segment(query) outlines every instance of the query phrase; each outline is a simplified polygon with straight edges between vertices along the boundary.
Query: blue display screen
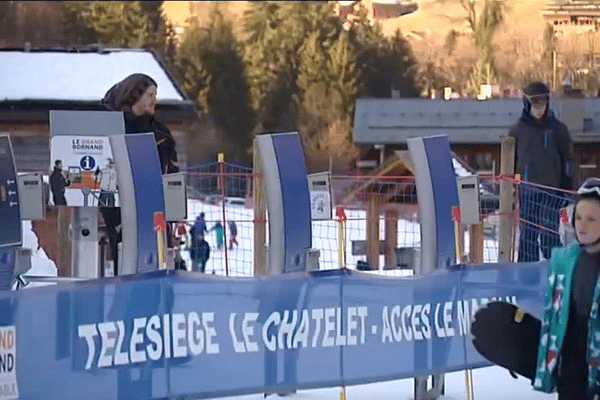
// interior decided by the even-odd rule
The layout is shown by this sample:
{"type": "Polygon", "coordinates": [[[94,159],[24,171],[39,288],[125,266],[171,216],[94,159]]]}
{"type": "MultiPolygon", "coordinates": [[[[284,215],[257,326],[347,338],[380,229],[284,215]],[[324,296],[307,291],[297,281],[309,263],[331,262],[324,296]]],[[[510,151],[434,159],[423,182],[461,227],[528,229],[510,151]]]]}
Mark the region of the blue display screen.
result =
{"type": "Polygon", "coordinates": [[[0,247],[19,245],[21,244],[21,229],[20,207],[18,193],[18,186],[12,149],[9,137],[6,135],[0,135],[0,226],[3,226],[0,230],[0,247]]]}

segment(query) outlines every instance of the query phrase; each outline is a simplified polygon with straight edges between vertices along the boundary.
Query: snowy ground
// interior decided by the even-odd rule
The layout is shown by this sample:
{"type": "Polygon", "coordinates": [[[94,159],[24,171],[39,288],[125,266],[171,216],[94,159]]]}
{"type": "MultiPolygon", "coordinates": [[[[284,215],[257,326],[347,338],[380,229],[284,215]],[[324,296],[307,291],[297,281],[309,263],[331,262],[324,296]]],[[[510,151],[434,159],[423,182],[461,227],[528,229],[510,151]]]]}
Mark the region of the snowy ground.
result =
{"type": "MultiPolygon", "coordinates": [[[[498,367],[489,367],[473,370],[473,400],[545,400],[556,399],[556,394],[548,394],[532,391],[530,381],[524,378],[513,379],[505,369],[498,367]]],[[[413,390],[414,380],[410,379],[399,380],[346,387],[346,400],[409,400],[414,398],[413,390]]],[[[465,371],[449,373],[445,375],[446,394],[438,399],[442,400],[458,400],[466,399],[465,382],[465,371]]],[[[286,398],[297,400],[331,400],[340,399],[341,387],[300,391],[286,398]]],[[[264,398],[262,394],[249,395],[223,398],[225,400],[259,400],[264,398]]],[[[275,395],[267,397],[267,399],[280,398],[275,395]]]]}
{"type": "MultiPolygon", "coordinates": [[[[490,367],[473,370],[474,393],[472,399],[477,400],[555,399],[556,395],[549,395],[533,391],[529,382],[526,378],[513,379],[506,370],[498,367],[490,367]]],[[[228,254],[228,268],[237,275],[251,275],[252,245],[253,231],[252,212],[241,205],[231,205],[226,208],[227,219],[238,220],[238,234],[239,247],[228,254]]],[[[373,399],[394,400],[414,399],[412,379],[399,380],[346,387],[346,400],[369,400],[373,399]]],[[[336,221],[314,221],[312,233],[317,235],[313,241],[313,247],[321,249],[321,268],[334,268],[338,262],[337,225],[336,221]]],[[[23,225],[24,246],[31,248],[33,253],[32,268],[27,275],[56,276],[56,268],[54,264],[38,246],[37,238],[31,229],[31,223],[26,221],[23,225]]],[[[466,399],[465,382],[465,372],[446,373],[446,394],[439,399],[448,400],[466,399]]],[[[191,223],[199,212],[205,212],[210,230],[211,222],[222,219],[222,211],[221,207],[190,200],[188,206],[188,219],[191,223]]],[[[321,400],[340,399],[341,387],[300,391],[287,397],[300,400],[321,400]]],[[[399,221],[399,246],[419,246],[420,234],[418,224],[410,221],[399,221]]],[[[224,273],[224,251],[214,250],[214,234],[208,234],[207,238],[213,250],[206,272],[224,273]]],[[[352,240],[364,239],[364,232],[359,229],[348,229],[349,234],[346,243],[348,250],[352,240]]],[[[263,399],[262,393],[224,398],[231,400],[256,400],[263,399]]],[[[353,219],[359,220],[365,216],[362,211],[348,211],[349,228],[353,219]]],[[[351,256],[347,249],[346,265],[353,267],[360,258],[364,260],[364,256],[351,256]]],[[[404,270],[374,272],[398,275],[405,275],[411,272],[404,270]]],[[[191,266],[188,252],[181,253],[191,266]]],[[[493,255],[485,256],[489,260],[493,260],[493,255]]],[[[276,394],[267,398],[278,398],[276,394]]],[[[494,242],[485,246],[495,246],[494,242]]]]}

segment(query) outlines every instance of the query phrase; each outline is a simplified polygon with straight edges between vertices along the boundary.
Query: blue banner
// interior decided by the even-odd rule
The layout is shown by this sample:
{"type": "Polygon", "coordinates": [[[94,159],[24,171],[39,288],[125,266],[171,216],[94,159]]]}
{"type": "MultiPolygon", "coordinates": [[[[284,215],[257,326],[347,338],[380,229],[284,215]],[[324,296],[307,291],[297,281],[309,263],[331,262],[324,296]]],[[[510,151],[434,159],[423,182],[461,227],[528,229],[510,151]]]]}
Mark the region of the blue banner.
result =
{"type": "Polygon", "coordinates": [[[534,314],[540,316],[547,265],[546,261],[519,265],[498,265],[439,270],[427,275],[409,278],[388,278],[347,270],[322,271],[256,278],[229,278],[179,271],[156,271],[143,274],[0,293],[0,380],[23,399],[156,399],[179,397],[206,398],[257,392],[283,392],[291,390],[365,383],[473,368],[489,365],[472,347],[469,328],[473,313],[485,303],[497,299],[516,302],[534,314]]]}

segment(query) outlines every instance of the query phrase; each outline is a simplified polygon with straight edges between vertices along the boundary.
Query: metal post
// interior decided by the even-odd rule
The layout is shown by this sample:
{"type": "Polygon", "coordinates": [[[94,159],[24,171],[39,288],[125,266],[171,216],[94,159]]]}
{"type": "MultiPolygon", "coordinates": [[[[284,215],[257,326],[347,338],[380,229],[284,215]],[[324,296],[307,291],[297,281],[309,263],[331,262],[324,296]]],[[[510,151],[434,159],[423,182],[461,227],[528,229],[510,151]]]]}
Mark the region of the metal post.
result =
{"type": "Polygon", "coordinates": [[[343,205],[336,208],[336,216],[338,219],[338,238],[339,260],[339,268],[341,269],[346,266],[346,260],[345,255],[346,251],[345,246],[345,236],[344,238],[346,217],[343,205]]]}
{"type": "Polygon", "coordinates": [[[224,153],[218,153],[219,173],[219,179],[221,192],[222,208],[223,232],[223,244],[225,259],[225,275],[228,276],[228,256],[227,247],[226,224],[226,212],[225,210],[226,196],[224,173],[224,153]]]}
{"type": "Polygon", "coordinates": [[[98,254],[99,250],[98,245],[98,226],[97,228],[98,211],[98,207],[73,207],[74,215],[74,219],[72,223],[72,250],[71,257],[72,277],[85,278],[99,278],[98,254]]]}
{"type": "MultiPolygon", "coordinates": [[[[455,231],[455,237],[456,259],[457,262],[461,264],[462,260],[464,251],[464,244],[462,226],[461,222],[460,209],[458,206],[454,206],[452,210],[452,216],[454,221],[455,231]]],[[[472,369],[465,369],[466,400],[472,400],[473,396],[472,369]]],[[[470,241],[471,243],[470,252],[477,251],[472,248],[474,242],[472,238],[470,241]]],[[[473,233],[471,230],[471,235],[473,233]]]]}

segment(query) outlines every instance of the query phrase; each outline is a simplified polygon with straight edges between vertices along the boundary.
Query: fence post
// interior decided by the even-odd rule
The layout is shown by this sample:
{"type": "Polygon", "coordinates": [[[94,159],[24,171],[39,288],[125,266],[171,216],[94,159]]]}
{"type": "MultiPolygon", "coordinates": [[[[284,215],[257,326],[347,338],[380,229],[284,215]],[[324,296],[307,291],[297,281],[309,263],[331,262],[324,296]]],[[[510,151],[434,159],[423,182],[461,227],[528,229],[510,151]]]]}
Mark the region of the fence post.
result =
{"type": "Polygon", "coordinates": [[[254,253],[253,268],[254,276],[261,276],[266,275],[267,270],[266,265],[266,199],[264,189],[260,159],[259,148],[256,144],[255,138],[253,149],[253,178],[252,183],[254,215],[254,253]]]}
{"type": "Polygon", "coordinates": [[[336,209],[336,216],[338,219],[338,236],[339,266],[340,270],[346,266],[346,254],[345,244],[344,229],[345,223],[347,218],[343,206],[338,206],[336,209]]]}
{"type": "Polygon", "coordinates": [[[500,173],[501,177],[500,184],[499,209],[499,234],[498,243],[499,247],[498,258],[498,262],[510,262],[512,258],[513,231],[513,219],[512,214],[514,211],[514,187],[511,179],[514,173],[515,147],[515,141],[513,137],[507,136],[501,136],[501,156],[500,173]]]}
{"type": "Polygon", "coordinates": [[[367,245],[367,261],[371,270],[379,270],[380,242],[379,236],[380,222],[380,199],[378,194],[370,194],[367,212],[367,235],[366,239],[367,245]]]}
{"type": "Polygon", "coordinates": [[[218,153],[219,175],[219,184],[221,191],[222,216],[223,226],[223,244],[225,263],[225,275],[229,277],[228,268],[228,263],[227,240],[227,234],[226,228],[227,224],[226,215],[226,209],[225,205],[227,200],[226,195],[225,181],[224,172],[224,153],[218,153]]]}
{"type": "Polygon", "coordinates": [[[483,263],[484,257],[484,228],[483,223],[469,225],[469,261],[472,263],[483,263]]]}
{"type": "MultiPolygon", "coordinates": [[[[454,223],[455,237],[456,263],[462,263],[463,259],[464,249],[464,236],[461,219],[460,208],[459,206],[452,206],[452,218],[454,223]]],[[[472,369],[465,369],[465,377],[466,399],[471,400],[473,399],[473,388],[472,369]]],[[[470,252],[473,252],[473,248],[470,246],[470,252]]],[[[471,246],[473,245],[473,241],[471,238],[471,246]]]]}
{"type": "Polygon", "coordinates": [[[384,269],[395,269],[397,265],[396,249],[398,244],[398,212],[395,210],[384,210],[385,221],[384,224],[385,238],[384,261],[385,259],[384,269]]]}

